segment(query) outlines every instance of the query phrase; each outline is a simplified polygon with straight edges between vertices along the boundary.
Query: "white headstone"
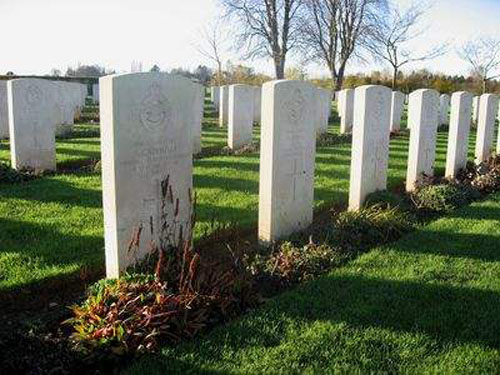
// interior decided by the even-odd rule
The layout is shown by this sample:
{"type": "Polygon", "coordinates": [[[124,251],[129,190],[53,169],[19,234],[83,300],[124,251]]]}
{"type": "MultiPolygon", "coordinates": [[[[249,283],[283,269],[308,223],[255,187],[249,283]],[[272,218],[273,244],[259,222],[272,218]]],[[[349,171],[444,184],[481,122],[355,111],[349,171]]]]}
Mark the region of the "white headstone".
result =
{"type": "Polygon", "coordinates": [[[440,100],[439,115],[439,125],[447,125],[448,123],[448,118],[450,102],[450,96],[446,94],[442,94],[439,99],[440,100]]]}
{"type": "Polygon", "coordinates": [[[219,104],[219,126],[222,127],[228,124],[228,112],[229,90],[229,86],[225,85],[220,87],[219,104]]]}
{"type": "Polygon", "coordinates": [[[354,115],[352,150],[350,177],[349,210],[359,210],[369,194],[373,192],[386,189],[389,148],[391,100],[392,96],[390,89],[382,86],[370,85],[355,88],[355,99],[356,107],[354,115]]]}
{"type": "Polygon", "coordinates": [[[204,110],[204,102],[205,90],[204,86],[197,84],[193,84],[195,88],[195,99],[193,103],[193,112],[194,116],[193,127],[193,155],[201,152],[202,148],[201,141],[202,129],[202,125],[204,110]]]}
{"type": "Polygon", "coordinates": [[[391,111],[391,125],[390,132],[396,133],[400,131],[401,119],[404,107],[405,94],[397,91],[392,92],[391,111]]]}
{"type": "Polygon", "coordinates": [[[67,83],[60,81],[53,82],[53,86],[55,121],[55,132],[56,136],[65,136],[72,133],[73,129],[74,121],[74,110],[71,103],[71,98],[68,97],[67,83]]]}
{"type": "Polygon", "coordinates": [[[472,119],[475,125],[476,123],[477,125],[479,113],[480,97],[481,96],[474,96],[473,99],[473,110],[472,119]]]}
{"type": "Polygon", "coordinates": [[[315,100],[314,102],[315,106],[316,120],[315,119],[316,125],[316,130],[317,134],[320,134],[328,132],[328,120],[327,115],[325,109],[325,95],[324,90],[320,88],[316,88],[315,95],[315,100]]]}
{"type": "Polygon", "coordinates": [[[99,95],[99,84],[93,84],[92,86],[92,90],[94,103],[99,103],[100,100],[99,95]]]}
{"type": "Polygon", "coordinates": [[[332,97],[332,92],[329,90],[320,88],[321,95],[322,101],[322,106],[323,116],[324,126],[328,129],[329,120],[331,115],[332,97]]]}
{"type": "Polygon", "coordinates": [[[147,254],[151,240],[159,244],[163,223],[169,224],[175,239],[182,225],[184,236],[190,231],[190,197],[192,185],[192,139],[193,103],[197,94],[191,81],[183,77],[161,73],[133,73],[100,77],[100,94],[102,173],[106,261],[107,276],[111,278],[117,277],[128,267],[147,254]],[[129,242],[142,229],[138,252],[129,252],[129,242]],[[172,194],[165,188],[167,179],[171,188],[172,194]],[[178,206],[178,212],[175,217],[173,206],[178,206]]]}
{"type": "Polygon", "coordinates": [[[343,103],[342,102],[344,98],[345,97],[341,94],[342,90],[336,92],[337,98],[337,112],[339,117],[342,118],[343,103]]]}
{"type": "Polygon", "coordinates": [[[451,179],[456,178],[459,171],[466,167],[468,151],[468,142],[471,122],[472,102],[472,95],[467,92],[457,92],[452,94],[451,101],[450,124],[449,129],[445,176],[451,179]]]}
{"type": "Polygon", "coordinates": [[[16,79],[8,82],[8,102],[9,122],[10,144],[12,167],[16,169],[28,168],[38,171],[56,169],[55,148],[55,133],[53,103],[53,90],[51,82],[41,79],[33,79],[16,79]]]}
{"type": "Polygon", "coordinates": [[[263,87],[259,86],[254,88],[254,117],[253,121],[260,124],[261,122],[261,110],[262,92],[262,88],[263,87]]]}
{"type": "Polygon", "coordinates": [[[0,80],[0,139],[4,139],[9,137],[9,123],[8,116],[7,83],[8,81],[4,80],[0,80]]]}
{"type": "Polygon", "coordinates": [[[406,184],[406,190],[409,192],[414,191],[416,184],[420,181],[423,174],[427,176],[433,176],[434,168],[436,145],[438,123],[439,111],[439,92],[429,89],[420,89],[411,93],[409,101],[408,123],[410,124],[411,128],[408,162],[406,184]]]}
{"type": "Polygon", "coordinates": [[[486,161],[490,158],[493,144],[495,120],[497,115],[498,107],[498,96],[491,94],[484,94],[480,97],[479,106],[479,112],[477,126],[477,133],[475,153],[475,160],[477,164],[486,161]]]}
{"type": "Polygon", "coordinates": [[[211,100],[214,105],[216,112],[219,112],[220,98],[220,87],[216,86],[212,87],[211,86],[211,91],[210,96],[211,94],[211,100]]]}
{"type": "Polygon", "coordinates": [[[232,149],[237,149],[252,142],[252,136],[254,112],[254,95],[255,90],[253,86],[239,84],[229,86],[229,108],[228,131],[228,146],[232,149]]]}
{"type": "Polygon", "coordinates": [[[314,186],[315,146],[316,139],[315,128],[316,116],[314,112],[317,89],[307,82],[282,80],[265,83],[263,87],[261,145],[259,199],[259,226],[258,233],[260,241],[267,244],[306,228],[312,223],[314,186]]]}
{"type": "Polygon", "coordinates": [[[342,134],[351,133],[353,125],[354,119],[354,111],[355,93],[353,89],[345,89],[340,92],[341,113],[341,117],[340,132],[342,134]]]}

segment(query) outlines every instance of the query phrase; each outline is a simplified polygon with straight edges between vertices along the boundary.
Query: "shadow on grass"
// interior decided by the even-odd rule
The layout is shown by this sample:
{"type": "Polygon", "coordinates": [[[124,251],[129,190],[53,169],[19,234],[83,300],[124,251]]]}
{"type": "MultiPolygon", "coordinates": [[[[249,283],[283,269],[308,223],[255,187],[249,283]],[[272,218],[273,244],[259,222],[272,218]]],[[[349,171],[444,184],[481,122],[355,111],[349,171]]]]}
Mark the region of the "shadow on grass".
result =
{"type": "Polygon", "coordinates": [[[37,201],[43,203],[55,203],[63,205],[68,205],[95,208],[102,208],[102,195],[101,191],[77,188],[68,182],[48,177],[31,181],[27,183],[7,185],[0,185],[0,197],[5,198],[10,198],[21,199],[31,201],[37,201]]]}
{"type": "Polygon", "coordinates": [[[67,292],[82,291],[89,280],[93,281],[103,274],[104,256],[104,240],[101,236],[71,235],[60,232],[55,224],[51,225],[46,223],[40,225],[16,220],[0,219],[0,226],[2,230],[0,234],[0,254],[5,253],[10,255],[3,259],[0,265],[0,280],[5,281],[16,282],[15,278],[21,276],[20,281],[13,286],[8,286],[0,289],[0,308],[4,312],[8,310],[23,310],[23,306],[37,308],[42,306],[46,307],[48,303],[62,300],[67,296],[67,292]],[[49,276],[45,278],[42,271],[36,281],[22,282],[23,274],[28,274],[32,271],[40,272],[41,268],[50,273],[51,268],[74,264],[80,266],[80,271],[68,274],[64,273],[57,276],[49,276]]]}
{"type": "Polygon", "coordinates": [[[56,150],[57,155],[68,155],[77,156],[90,159],[91,158],[100,158],[100,150],[94,151],[89,151],[78,149],[67,148],[58,146],[56,150]]]}
{"type": "MultiPolygon", "coordinates": [[[[288,345],[292,328],[307,324],[332,323],[336,325],[316,332],[313,339],[323,348],[327,347],[336,348],[335,353],[350,353],[346,357],[354,359],[361,355],[379,358],[380,371],[397,371],[398,351],[403,349],[382,340],[375,343],[372,329],[385,329],[406,334],[431,336],[435,341],[434,350],[443,350],[457,343],[476,344],[495,349],[500,348],[500,319],[500,294],[490,291],[411,282],[404,282],[354,276],[339,276],[329,275],[304,285],[275,299],[263,311],[259,311],[226,327],[220,327],[209,335],[186,343],[177,349],[164,350],[161,357],[147,357],[133,366],[130,373],[138,373],[147,369],[149,374],[175,373],[209,373],[199,363],[209,364],[225,361],[227,353],[234,353],[236,362],[239,353],[252,352],[255,348],[256,354],[266,349],[272,350],[281,345],[288,345]],[[367,334],[366,342],[360,342],[354,349],[348,337],[352,335],[362,337],[367,334]]],[[[300,351],[300,356],[312,356],[308,365],[312,367],[325,359],[319,358],[307,350],[318,350],[320,355],[324,350],[312,345],[310,349],[306,344],[300,351]]],[[[328,362],[343,361],[333,355],[328,362]]]]}

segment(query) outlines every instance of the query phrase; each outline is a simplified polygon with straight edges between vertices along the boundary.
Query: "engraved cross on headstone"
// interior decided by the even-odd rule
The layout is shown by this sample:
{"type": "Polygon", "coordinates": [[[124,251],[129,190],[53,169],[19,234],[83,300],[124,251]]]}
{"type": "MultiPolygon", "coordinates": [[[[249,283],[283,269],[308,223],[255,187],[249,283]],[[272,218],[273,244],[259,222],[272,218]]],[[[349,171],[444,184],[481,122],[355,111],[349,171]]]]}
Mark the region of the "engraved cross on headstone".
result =
{"type": "Polygon", "coordinates": [[[299,168],[299,159],[296,158],[292,160],[293,166],[292,172],[288,174],[292,179],[293,199],[294,200],[298,199],[297,198],[297,186],[298,178],[302,177],[304,171],[299,168]]]}

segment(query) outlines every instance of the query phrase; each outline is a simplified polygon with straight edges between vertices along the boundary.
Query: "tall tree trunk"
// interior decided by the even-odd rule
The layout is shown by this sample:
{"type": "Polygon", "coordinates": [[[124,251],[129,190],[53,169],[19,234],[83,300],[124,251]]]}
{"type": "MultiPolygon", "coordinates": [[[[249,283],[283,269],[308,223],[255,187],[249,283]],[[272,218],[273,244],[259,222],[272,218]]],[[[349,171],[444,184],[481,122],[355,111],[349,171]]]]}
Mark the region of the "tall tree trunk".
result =
{"type": "Polygon", "coordinates": [[[345,65],[341,65],[339,69],[336,77],[335,88],[336,92],[337,91],[341,90],[343,85],[345,74],[345,65]]]}
{"type": "Polygon", "coordinates": [[[222,63],[219,61],[217,61],[218,68],[217,75],[217,86],[221,86],[222,78],[222,63]]]}
{"type": "Polygon", "coordinates": [[[275,71],[276,79],[280,80],[285,78],[285,58],[283,57],[278,57],[274,59],[275,71]]]}
{"type": "Polygon", "coordinates": [[[392,67],[394,68],[393,72],[392,85],[392,89],[395,90],[397,85],[397,81],[398,69],[397,67],[392,67]]]}
{"type": "Polygon", "coordinates": [[[483,83],[482,87],[483,85],[482,90],[483,94],[485,94],[487,90],[487,79],[485,78],[483,78],[483,83]]]}

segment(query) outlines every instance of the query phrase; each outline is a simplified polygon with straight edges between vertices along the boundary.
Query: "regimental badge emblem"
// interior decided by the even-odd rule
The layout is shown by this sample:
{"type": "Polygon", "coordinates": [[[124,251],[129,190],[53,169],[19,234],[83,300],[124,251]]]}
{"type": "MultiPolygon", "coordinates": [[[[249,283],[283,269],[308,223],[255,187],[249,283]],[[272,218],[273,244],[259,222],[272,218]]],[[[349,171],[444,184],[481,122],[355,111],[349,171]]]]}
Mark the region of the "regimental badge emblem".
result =
{"type": "Polygon", "coordinates": [[[287,113],[288,119],[292,124],[292,125],[296,127],[300,125],[304,118],[304,113],[306,109],[306,101],[301,90],[296,89],[291,92],[289,97],[285,100],[281,108],[287,113]]]}
{"type": "Polygon", "coordinates": [[[151,85],[142,101],[139,115],[141,124],[149,130],[155,130],[161,128],[166,123],[170,121],[171,113],[171,106],[169,100],[161,93],[161,89],[159,83],[155,83],[151,85]]]}
{"type": "Polygon", "coordinates": [[[42,93],[39,87],[35,85],[30,85],[27,89],[25,99],[26,97],[26,101],[29,106],[38,106],[40,103],[42,99],[42,93]]]}

